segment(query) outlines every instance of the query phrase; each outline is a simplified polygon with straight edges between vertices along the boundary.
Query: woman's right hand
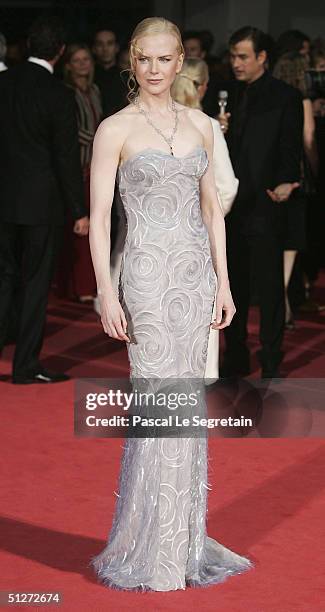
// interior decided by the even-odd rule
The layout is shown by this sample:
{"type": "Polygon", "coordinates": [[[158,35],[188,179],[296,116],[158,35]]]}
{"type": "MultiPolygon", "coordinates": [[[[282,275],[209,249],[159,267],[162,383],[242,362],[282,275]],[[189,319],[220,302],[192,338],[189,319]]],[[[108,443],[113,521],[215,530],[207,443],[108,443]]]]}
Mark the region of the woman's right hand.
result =
{"type": "Polygon", "coordinates": [[[106,334],[115,339],[123,341],[130,342],[130,338],[126,335],[127,325],[126,317],[123,310],[116,296],[104,294],[105,295],[98,295],[99,299],[101,318],[103,328],[106,334]]]}

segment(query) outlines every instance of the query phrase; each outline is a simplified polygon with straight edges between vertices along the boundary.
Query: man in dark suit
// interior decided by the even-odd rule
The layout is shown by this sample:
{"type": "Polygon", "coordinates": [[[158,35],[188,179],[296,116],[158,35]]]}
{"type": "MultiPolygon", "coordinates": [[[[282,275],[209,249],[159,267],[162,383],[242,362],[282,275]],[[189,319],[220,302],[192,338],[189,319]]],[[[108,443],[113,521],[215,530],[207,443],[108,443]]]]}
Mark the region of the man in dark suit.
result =
{"type": "Polygon", "coordinates": [[[107,27],[103,26],[95,32],[94,40],[92,49],[96,60],[95,64],[94,81],[99,87],[102,98],[103,111],[105,117],[109,116],[117,112],[127,105],[127,89],[125,79],[123,80],[121,76],[121,72],[117,64],[117,57],[119,50],[119,46],[115,33],[107,27]]]}
{"type": "Polygon", "coordinates": [[[253,266],[260,307],[260,337],[261,349],[258,354],[262,369],[262,378],[279,376],[279,366],[283,357],[282,345],[285,314],[283,268],[284,208],[287,200],[295,197],[299,187],[303,124],[303,108],[301,96],[297,90],[276,79],[266,70],[268,37],[256,28],[246,27],[233,34],[230,40],[231,62],[236,81],[229,91],[230,110],[229,129],[226,120],[224,127],[227,131],[227,140],[235,173],[239,180],[239,190],[232,209],[226,219],[228,266],[232,294],[237,311],[231,325],[225,331],[226,348],[223,365],[220,372],[222,377],[247,375],[250,371],[250,358],[247,343],[247,322],[250,299],[250,286],[251,264],[253,266]]]}
{"type": "Polygon", "coordinates": [[[43,367],[39,360],[43,339],[48,294],[65,218],[65,207],[69,207],[75,220],[74,231],[82,235],[87,234],[89,222],[84,204],[74,97],[65,86],[52,75],[53,68],[64,50],[64,34],[62,26],[55,18],[35,22],[30,31],[29,41],[30,59],[0,75],[0,165],[1,169],[0,190],[0,351],[4,344],[13,295],[18,285],[18,306],[19,316],[15,351],[13,363],[13,383],[57,382],[69,379],[65,374],[50,372],[43,367]]]}
{"type": "MultiPolygon", "coordinates": [[[[95,31],[92,49],[95,59],[94,80],[98,87],[101,94],[104,117],[107,117],[119,111],[128,104],[127,97],[128,93],[125,72],[122,79],[121,71],[117,63],[117,57],[120,49],[115,32],[105,25],[101,25],[95,31]]],[[[120,221],[118,211],[117,201],[119,197],[118,186],[116,182],[115,193],[111,213],[111,253],[114,248],[120,229],[119,225],[120,221]]]]}

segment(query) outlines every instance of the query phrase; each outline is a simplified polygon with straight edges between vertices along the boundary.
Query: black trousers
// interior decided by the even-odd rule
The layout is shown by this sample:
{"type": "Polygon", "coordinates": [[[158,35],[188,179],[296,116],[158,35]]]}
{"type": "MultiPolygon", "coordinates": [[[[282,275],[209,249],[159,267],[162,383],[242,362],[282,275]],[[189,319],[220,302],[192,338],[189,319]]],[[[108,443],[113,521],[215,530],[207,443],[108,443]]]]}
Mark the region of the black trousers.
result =
{"type": "Polygon", "coordinates": [[[41,225],[23,225],[0,222],[0,351],[3,347],[7,332],[9,319],[14,309],[17,313],[16,340],[16,346],[13,363],[13,376],[23,376],[36,371],[39,365],[39,355],[42,347],[49,289],[53,274],[56,260],[62,237],[62,228],[57,226],[41,225]]]}
{"type": "Polygon", "coordinates": [[[260,313],[260,327],[259,336],[261,348],[258,354],[261,364],[266,367],[275,367],[280,363],[282,356],[281,349],[284,331],[285,317],[285,308],[283,262],[283,242],[280,236],[271,231],[258,235],[244,235],[240,224],[226,221],[227,235],[227,256],[229,276],[231,290],[236,309],[236,313],[230,326],[225,329],[225,339],[226,343],[225,362],[244,366],[249,365],[249,351],[247,345],[247,323],[250,301],[250,286],[252,266],[253,266],[255,287],[258,293],[260,313]]]}

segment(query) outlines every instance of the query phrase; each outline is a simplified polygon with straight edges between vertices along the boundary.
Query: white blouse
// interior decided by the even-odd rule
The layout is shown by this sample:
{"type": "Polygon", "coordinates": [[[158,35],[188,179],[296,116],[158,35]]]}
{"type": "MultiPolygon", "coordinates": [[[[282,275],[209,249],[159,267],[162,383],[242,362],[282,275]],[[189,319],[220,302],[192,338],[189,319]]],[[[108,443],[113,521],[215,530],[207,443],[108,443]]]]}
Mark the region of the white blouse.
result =
{"type": "Polygon", "coordinates": [[[224,135],[217,120],[211,117],[210,118],[213,127],[214,139],[213,165],[217,192],[222,210],[225,216],[229,213],[238,190],[239,181],[235,176],[231,162],[227,145],[224,135]]]}

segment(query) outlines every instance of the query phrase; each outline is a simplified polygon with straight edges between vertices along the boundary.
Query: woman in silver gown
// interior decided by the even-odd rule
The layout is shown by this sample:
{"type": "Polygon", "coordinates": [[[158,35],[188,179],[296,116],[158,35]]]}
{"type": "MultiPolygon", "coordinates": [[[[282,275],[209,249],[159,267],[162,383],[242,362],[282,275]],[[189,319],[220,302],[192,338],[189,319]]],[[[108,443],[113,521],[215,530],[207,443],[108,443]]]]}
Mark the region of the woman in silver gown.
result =
{"type": "MultiPolygon", "coordinates": [[[[211,161],[213,154],[213,134],[210,120],[200,110],[187,108],[174,102],[169,90],[177,73],[181,70],[184,52],[178,27],[163,18],[150,18],[141,22],[134,31],[130,46],[131,74],[131,104],[102,122],[95,136],[91,177],[90,243],[97,283],[103,329],[108,335],[127,343],[131,374],[131,379],[202,379],[204,375],[209,332],[217,282],[216,318],[211,328],[221,329],[230,324],[235,311],[228,282],[223,214],[218,203],[211,161]],[[109,273],[109,245],[110,213],[117,170],[120,192],[127,219],[127,235],[123,254],[119,297],[114,290],[109,273]]],[[[207,496],[207,442],[205,438],[127,438],[123,451],[117,503],[106,548],[91,561],[100,580],[115,589],[167,591],[222,582],[230,575],[240,573],[253,566],[250,560],[233,552],[206,534],[207,496]]]]}

